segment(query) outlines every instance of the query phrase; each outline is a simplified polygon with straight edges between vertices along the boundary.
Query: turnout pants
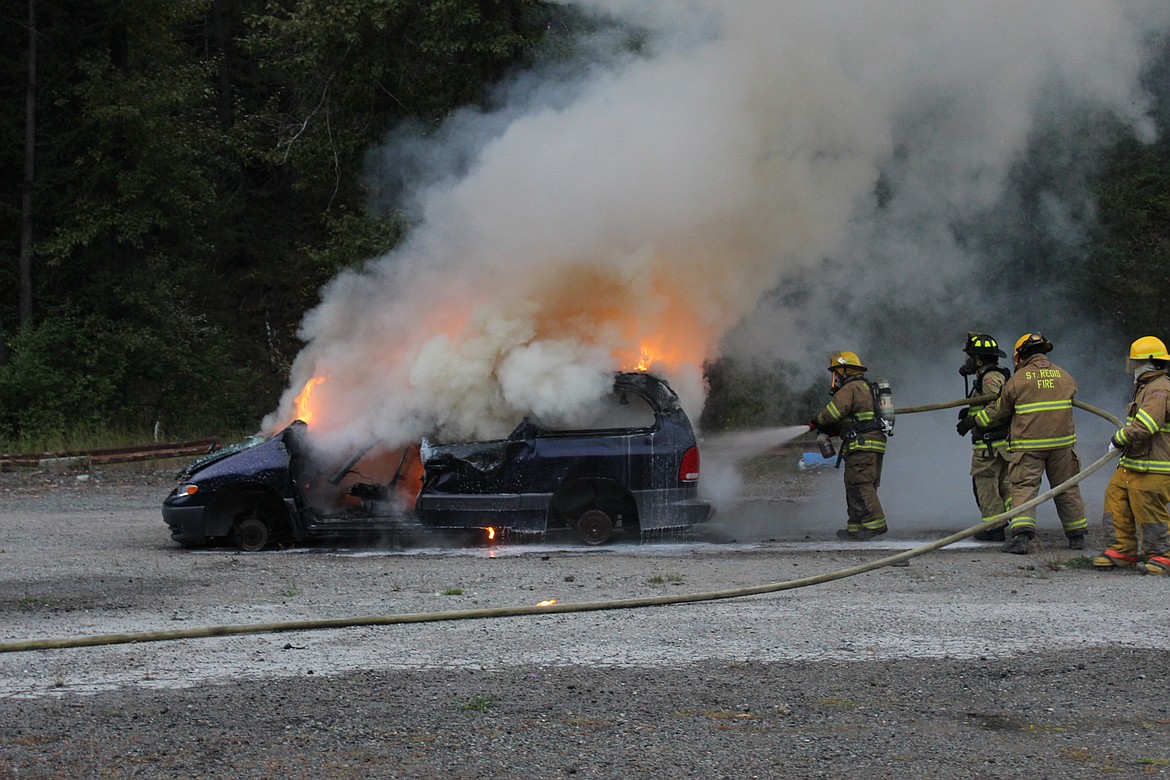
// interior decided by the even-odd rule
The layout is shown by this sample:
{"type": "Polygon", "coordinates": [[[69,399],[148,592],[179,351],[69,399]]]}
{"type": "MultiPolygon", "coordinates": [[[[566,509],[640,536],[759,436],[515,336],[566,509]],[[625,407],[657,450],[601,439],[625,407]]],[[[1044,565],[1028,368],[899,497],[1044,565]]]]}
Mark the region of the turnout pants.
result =
{"type": "MultiPolygon", "coordinates": [[[[1046,475],[1050,486],[1055,486],[1080,473],[1079,459],[1071,446],[1045,450],[1029,450],[1015,453],[1016,457],[1009,470],[1012,506],[1017,507],[1038,495],[1042,478],[1046,475]]],[[[1084,535],[1088,525],[1078,485],[1052,498],[1066,536],[1084,535]]],[[[1034,510],[1011,519],[1010,526],[1012,536],[1024,533],[1034,535],[1036,522],[1034,510]]]]}
{"type": "Polygon", "coordinates": [[[972,479],[973,492],[981,514],[982,521],[987,522],[991,517],[1001,514],[1011,508],[1012,502],[1009,472],[1012,459],[1004,447],[989,452],[985,446],[973,450],[970,475],[972,479]]]}
{"type": "Polygon", "coordinates": [[[859,531],[861,526],[870,530],[886,528],[885,514],[878,497],[877,490],[880,484],[883,458],[883,454],[867,451],[854,451],[844,457],[844,480],[848,517],[847,529],[853,532],[859,531]]]}
{"type": "Polygon", "coordinates": [[[1141,546],[1146,557],[1170,554],[1170,512],[1166,509],[1170,500],[1170,475],[1138,472],[1119,466],[1106,489],[1104,505],[1106,514],[1112,517],[1112,539],[1108,549],[1130,556],[1137,556],[1141,546]]]}

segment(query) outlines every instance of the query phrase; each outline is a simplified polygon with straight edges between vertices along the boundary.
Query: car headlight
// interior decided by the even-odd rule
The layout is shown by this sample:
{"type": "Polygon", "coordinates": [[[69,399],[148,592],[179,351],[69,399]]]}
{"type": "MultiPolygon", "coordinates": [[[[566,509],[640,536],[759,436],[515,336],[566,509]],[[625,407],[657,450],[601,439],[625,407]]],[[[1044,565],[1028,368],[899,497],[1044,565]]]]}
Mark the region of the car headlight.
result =
{"type": "Polygon", "coordinates": [[[195,495],[199,489],[198,485],[194,484],[184,484],[186,485],[181,485],[175,489],[175,497],[180,498],[189,497],[195,495]]]}

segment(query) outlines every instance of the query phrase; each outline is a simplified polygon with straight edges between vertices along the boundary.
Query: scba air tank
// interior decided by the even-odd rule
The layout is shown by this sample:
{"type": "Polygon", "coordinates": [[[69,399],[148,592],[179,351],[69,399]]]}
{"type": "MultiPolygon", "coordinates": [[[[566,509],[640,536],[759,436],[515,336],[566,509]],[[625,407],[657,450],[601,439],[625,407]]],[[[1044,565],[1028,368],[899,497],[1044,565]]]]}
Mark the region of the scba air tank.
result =
{"type": "Polygon", "coordinates": [[[877,378],[872,384],[877,413],[883,432],[886,436],[892,436],[895,422],[895,409],[891,385],[885,378],[877,378]]]}

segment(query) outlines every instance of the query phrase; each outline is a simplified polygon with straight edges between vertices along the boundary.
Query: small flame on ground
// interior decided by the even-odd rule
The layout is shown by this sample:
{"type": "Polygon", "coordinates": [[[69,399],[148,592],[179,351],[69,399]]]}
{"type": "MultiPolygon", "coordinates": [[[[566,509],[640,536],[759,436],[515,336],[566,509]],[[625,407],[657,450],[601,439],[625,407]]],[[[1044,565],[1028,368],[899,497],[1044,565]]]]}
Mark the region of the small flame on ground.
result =
{"type": "Polygon", "coordinates": [[[557,599],[551,599],[538,602],[536,606],[541,607],[545,607],[554,605],[557,603],[557,599]]]}
{"type": "Polygon", "coordinates": [[[488,540],[495,540],[497,535],[497,530],[493,527],[486,527],[487,537],[488,540]]]}
{"type": "Polygon", "coordinates": [[[294,402],[296,410],[296,418],[307,424],[309,424],[313,416],[313,412],[310,403],[312,394],[314,389],[326,380],[327,376],[319,376],[311,379],[307,382],[299,395],[295,398],[294,402]]]}

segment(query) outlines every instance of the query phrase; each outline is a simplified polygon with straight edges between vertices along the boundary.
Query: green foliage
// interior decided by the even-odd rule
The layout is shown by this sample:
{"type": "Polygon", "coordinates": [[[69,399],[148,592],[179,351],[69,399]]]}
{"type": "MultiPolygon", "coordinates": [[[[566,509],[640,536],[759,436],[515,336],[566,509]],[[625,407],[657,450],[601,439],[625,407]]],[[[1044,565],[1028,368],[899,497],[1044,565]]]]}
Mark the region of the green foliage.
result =
{"type": "Polygon", "coordinates": [[[707,433],[750,428],[789,425],[808,419],[824,405],[827,383],[801,388],[794,384],[795,371],[784,365],[770,367],[755,365],[728,358],[721,358],[705,366],[705,374],[709,388],[708,398],[698,426],[707,433]]]}
{"type": "Polygon", "coordinates": [[[363,154],[398,119],[419,116],[432,125],[454,108],[481,99],[486,85],[500,78],[536,41],[541,3],[531,0],[488,0],[472,3],[455,0],[304,0],[271,4],[267,12],[248,19],[251,32],[243,42],[272,81],[282,106],[273,157],[296,168],[300,174],[295,186],[317,188],[331,193],[331,201],[357,185],[353,177],[344,174],[358,169],[363,154]]]}
{"type": "Polygon", "coordinates": [[[151,435],[157,425],[163,435],[177,437],[238,428],[254,423],[232,398],[240,393],[222,378],[234,375],[223,335],[184,307],[179,293],[161,284],[149,295],[149,304],[134,312],[134,299],[124,299],[121,306],[111,306],[111,314],[66,307],[19,332],[11,341],[12,359],[0,368],[0,396],[6,400],[0,411],[0,435],[13,439],[50,436],[77,437],[88,431],[125,427],[151,435]]]}
{"type": "MultiPolygon", "coordinates": [[[[17,265],[23,160],[27,32],[20,9],[0,29],[0,160],[0,332],[9,349],[8,363],[0,365],[0,437],[23,441],[89,436],[94,431],[152,431],[157,422],[166,437],[249,429],[274,406],[299,345],[296,326],[334,274],[392,249],[410,228],[398,214],[371,214],[363,171],[369,149],[406,122],[425,135],[462,107],[490,107],[493,86],[512,71],[538,61],[563,74],[576,74],[578,37],[608,36],[616,57],[635,53],[646,43],[641,31],[618,28],[575,7],[532,0],[193,0],[95,0],[82,4],[38,4],[33,320],[17,329],[17,265]]],[[[1061,242],[1038,234],[1045,194],[1064,185],[1067,170],[1087,168],[1058,151],[1081,147],[1038,138],[1018,174],[1017,198],[1003,207],[1016,220],[990,237],[979,233],[982,214],[954,227],[988,258],[988,277],[999,280],[1011,305],[1022,307],[1024,293],[1066,300],[1067,285],[1033,285],[1034,278],[1070,280],[1081,293],[1081,306],[1130,333],[1162,333],[1167,313],[1159,283],[1170,271],[1170,144],[1121,139],[1092,183],[1099,220],[1094,234],[1061,242]]],[[[824,402],[824,385],[801,387],[788,365],[747,365],[722,358],[706,368],[711,391],[700,425],[706,431],[789,424],[806,418],[824,402]]],[[[1147,79],[1155,100],[1153,116],[1165,134],[1170,117],[1170,42],[1147,79]]],[[[899,328],[905,303],[890,302],[867,325],[871,332],[899,328]]],[[[1118,132],[1086,124],[1045,130],[1065,137],[1118,132]]]]}
{"type": "Polygon", "coordinates": [[[1170,143],[1164,140],[1148,146],[1129,138],[1117,146],[1097,184],[1099,218],[1089,262],[1082,276],[1083,302],[1089,309],[1114,322],[1122,332],[1134,334],[1155,334],[1167,338],[1166,324],[1170,316],[1170,306],[1162,289],[1162,281],[1170,276],[1170,143]]]}
{"type": "Polygon", "coordinates": [[[21,331],[11,341],[12,358],[0,368],[0,396],[6,400],[0,412],[0,430],[10,438],[26,431],[57,431],[101,425],[103,409],[112,404],[116,394],[116,382],[100,362],[101,348],[96,345],[105,337],[93,323],[64,316],[21,331]]]}
{"type": "MultiPolygon", "coordinates": [[[[98,0],[78,7],[38,7],[37,155],[34,200],[34,320],[16,332],[16,293],[25,94],[18,88],[0,91],[0,191],[0,289],[0,335],[10,349],[10,361],[0,369],[0,436],[19,441],[76,438],[84,431],[163,430],[165,436],[251,429],[276,401],[297,350],[297,324],[336,271],[384,253],[400,240],[405,227],[397,218],[368,215],[361,171],[368,148],[405,117],[432,127],[454,108],[481,100],[496,80],[530,53],[544,34],[546,5],[536,0],[490,0],[486,2],[379,0],[297,0],[171,3],[166,0],[98,0]]],[[[27,32],[20,24],[0,25],[0,71],[14,88],[25,83],[27,32]]]]}
{"type": "Polygon", "coordinates": [[[308,249],[309,258],[320,268],[322,273],[331,277],[339,271],[358,263],[387,253],[400,241],[405,231],[402,223],[396,216],[383,219],[363,214],[338,213],[327,220],[329,235],[325,244],[321,249],[308,249]]]}
{"type": "Polygon", "coordinates": [[[488,711],[494,703],[494,699],[490,694],[482,693],[477,693],[461,705],[463,710],[474,711],[484,713],[488,711]]]}

